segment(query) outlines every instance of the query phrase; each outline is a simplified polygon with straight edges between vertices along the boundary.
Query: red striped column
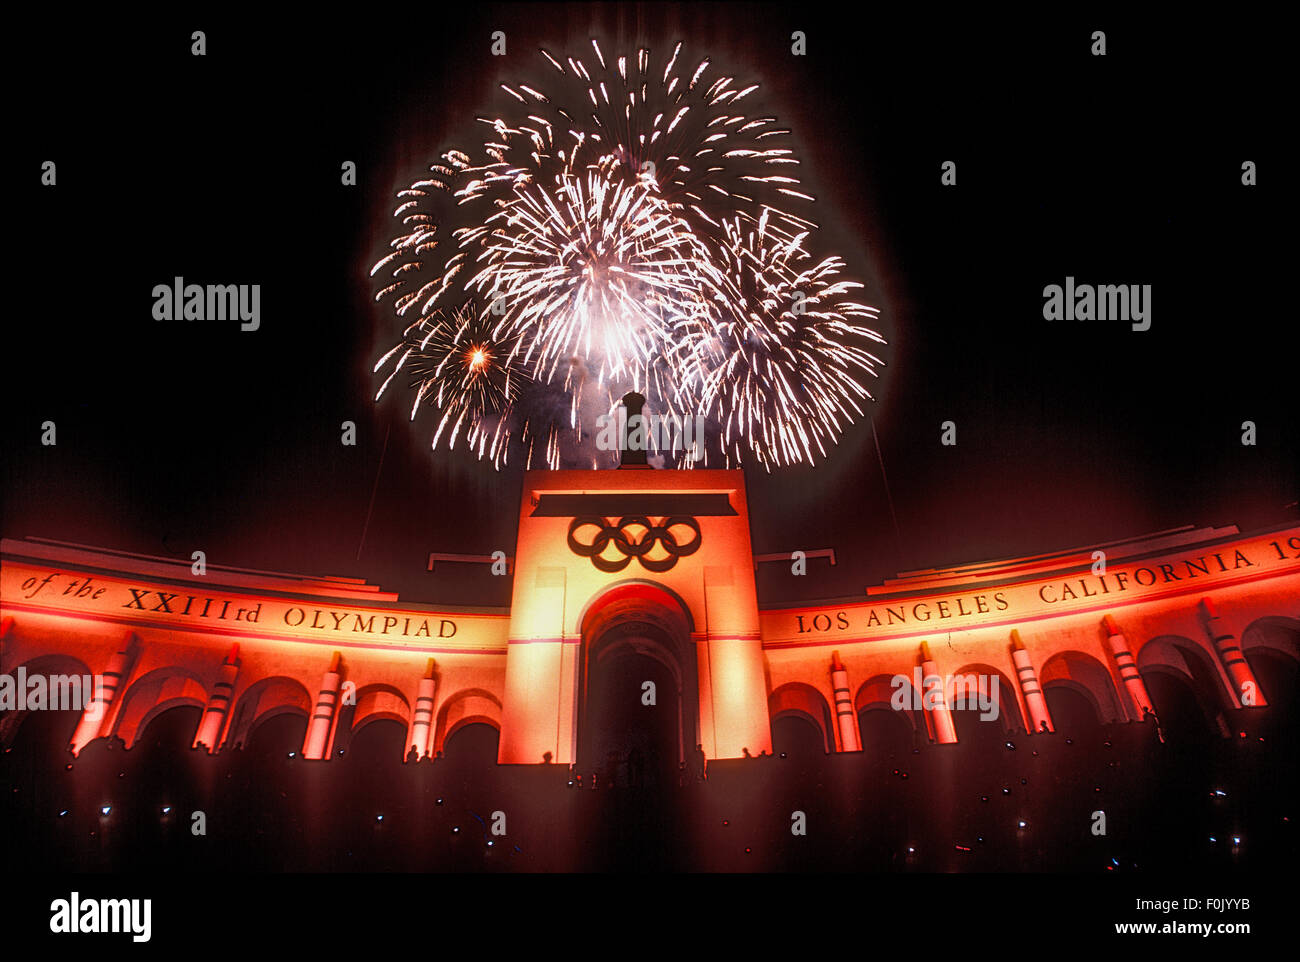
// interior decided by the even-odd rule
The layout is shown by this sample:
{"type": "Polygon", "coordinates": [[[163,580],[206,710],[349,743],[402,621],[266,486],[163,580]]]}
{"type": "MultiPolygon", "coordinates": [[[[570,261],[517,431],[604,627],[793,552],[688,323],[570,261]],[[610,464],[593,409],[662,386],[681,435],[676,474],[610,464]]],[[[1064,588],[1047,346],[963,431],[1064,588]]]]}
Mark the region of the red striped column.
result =
{"type": "Polygon", "coordinates": [[[425,674],[419,681],[407,754],[413,749],[417,754],[417,759],[430,756],[436,690],[435,659],[430,657],[427,662],[425,674]]]}
{"type": "Polygon", "coordinates": [[[1016,668],[1018,681],[1022,691],[1031,722],[1031,733],[1044,731],[1055,732],[1042,690],[1030,657],[1021,640],[1018,629],[1012,629],[1011,633],[1013,662],[1016,668]]]}
{"type": "Polygon", "coordinates": [[[932,658],[928,643],[923,641],[920,645],[923,675],[922,683],[923,689],[922,703],[932,724],[936,740],[939,744],[953,744],[958,741],[951,713],[947,705],[943,681],[932,658]]]}
{"type": "Polygon", "coordinates": [[[1225,628],[1216,605],[1210,598],[1202,598],[1199,606],[1205,630],[1212,641],[1226,672],[1232,681],[1234,694],[1242,707],[1262,707],[1268,704],[1235,636],[1225,628]]]}
{"type": "Polygon", "coordinates": [[[1154,708],[1150,700],[1125,637],[1121,632],[1113,618],[1109,614],[1104,616],[1103,622],[1108,638],[1108,643],[1113,655],[1122,682],[1137,712],[1137,717],[1140,721],[1148,710],[1154,712],[1154,708]]]}
{"type": "Polygon", "coordinates": [[[230,710],[234,686],[240,668],[239,651],[239,644],[235,642],[221,667],[219,676],[208,702],[192,747],[205,747],[211,755],[216,752],[230,710]]]}
{"type": "Polygon", "coordinates": [[[136,636],[132,635],[124,649],[115,653],[97,681],[95,695],[85,709],[70,742],[70,747],[74,755],[78,755],[83,748],[101,734],[102,727],[115,701],[117,694],[128,678],[138,646],[136,636]]]}
{"type": "Polygon", "coordinates": [[[841,661],[838,651],[833,651],[832,658],[831,680],[842,747],[842,751],[861,751],[861,745],[856,716],[853,708],[847,671],[841,661]]]}
{"type": "Polygon", "coordinates": [[[340,667],[341,656],[339,652],[335,652],[332,657],[329,670],[324,674],[314,711],[309,724],[303,750],[303,758],[317,760],[325,759],[330,733],[337,707],[338,695],[341,680],[340,667]]]}

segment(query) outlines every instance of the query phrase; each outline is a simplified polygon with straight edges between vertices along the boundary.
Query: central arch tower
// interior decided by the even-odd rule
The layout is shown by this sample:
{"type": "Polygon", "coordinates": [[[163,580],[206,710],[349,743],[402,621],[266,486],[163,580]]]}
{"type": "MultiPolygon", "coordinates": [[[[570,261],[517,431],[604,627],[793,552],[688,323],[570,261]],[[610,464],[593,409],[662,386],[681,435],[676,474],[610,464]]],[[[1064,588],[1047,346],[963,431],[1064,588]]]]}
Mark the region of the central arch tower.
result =
{"type": "Polygon", "coordinates": [[[628,649],[662,664],[679,689],[679,739],[686,752],[700,743],[707,758],[727,758],[770,751],[770,727],[743,472],[714,470],[662,471],[644,469],[611,471],[532,471],[525,475],[518,531],[499,759],[502,764],[536,764],[548,753],[555,763],[576,764],[591,684],[602,658],[628,649]]]}

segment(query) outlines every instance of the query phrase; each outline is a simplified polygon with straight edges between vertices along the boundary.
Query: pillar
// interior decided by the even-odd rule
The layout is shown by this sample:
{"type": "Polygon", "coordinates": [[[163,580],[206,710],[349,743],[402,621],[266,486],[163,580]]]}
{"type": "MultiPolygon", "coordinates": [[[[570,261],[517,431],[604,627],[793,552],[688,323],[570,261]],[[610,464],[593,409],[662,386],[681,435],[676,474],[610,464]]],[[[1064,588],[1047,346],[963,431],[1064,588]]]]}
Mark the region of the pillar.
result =
{"type": "Polygon", "coordinates": [[[841,739],[842,751],[861,751],[861,745],[856,716],[853,708],[847,671],[841,661],[838,651],[832,651],[832,661],[831,678],[837,718],[841,739]]]}
{"type": "Polygon", "coordinates": [[[309,724],[303,749],[303,758],[318,760],[325,759],[331,730],[336,710],[341,677],[340,670],[341,654],[334,652],[329,669],[324,674],[314,711],[309,724]]]}
{"type": "Polygon", "coordinates": [[[1262,707],[1268,705],[1235,636],[1227,630],[1212,599],[1202,598],[1199,606],[1205,630],[1213,643],[1225,670],[1232,682],[1235,697],[1242,707],[1262,707]]]}
{"type": "Polygon", "coordinates": [[[74,755],[78,755],[83,748],[101,734],[102,727],[114,704],[117,693],[123,687],[131,669],[137,649],[137,638],[133,633],[124,648],[113,655],[99,678],[93,698],[84,710],[70,743],[70,747],[74,755]]]}
{"type": "Polygon", "coordinates": [[[407,754],[413,749],[416,753],[417,760],[431,755],[435,698],[436,694],[435,661],[431,656],[427,662],[425,674],[419,681],[407,754]]]}
{"type": "Polygon", "coordinates": [[[239,653],[239,644],[235,643],[220,668],[219,675],[201,720],[192,748],[205,747],[211,755],[216,752],[230,711],[234,686],[240,666],[239,653]]]}
{"type": "Polygon", "coordinates": [[[695,645],[699,678],[700,735],[698,741],[709,760],[743,757],[746,748],[753,756],[771,751],[771,732],[767,695],[767,680],[755,598],[753,594],[752,553],[747,544],[744,550],[745,563],[706,565],[703,571],[704,593],[704,638],[695,645]]]}
{"type": "Polygon", "coordinates": [[[1144,719],[1146,710],[1155,711],[1150,700],[1126,640],[1110,614],[1104,616],[1103,623],[1107,635],[1107,639],[1123,684],[1136,710],[1138,720],[1144,719]]]}
{"type": "Polygon", "coordinates": [[[943,679],[939,674],[927,643],[923,641],[920,645],[923,675],[922,681],[923,687],[922,702],[931,725],[936,741],[941,744],[953,744],[957,742],[955,727],[950,710],[947,705],[943,679]]]}
{"type": "Polygon", "coordinates": [[[699,741],[708,759],[742,757],[747,748],[753,756],[771,751],[771,733],[766,694],[766,680],[763,667],[761,642],[755,638],[716,637],[711,633],[695,647],[699,677],[700,734],[699,741]]]}
{"type": "Polygon", "coordinates": [[[1045,725],[1048,732],[1055,732],[1042,690],[1029,655],[1022,642],[1017,629],[1012,629],[1012,658],[1017,672],[1017,676],[1030,718],[1030,732],[1034,733],[1042,731],[1045,725]]]}

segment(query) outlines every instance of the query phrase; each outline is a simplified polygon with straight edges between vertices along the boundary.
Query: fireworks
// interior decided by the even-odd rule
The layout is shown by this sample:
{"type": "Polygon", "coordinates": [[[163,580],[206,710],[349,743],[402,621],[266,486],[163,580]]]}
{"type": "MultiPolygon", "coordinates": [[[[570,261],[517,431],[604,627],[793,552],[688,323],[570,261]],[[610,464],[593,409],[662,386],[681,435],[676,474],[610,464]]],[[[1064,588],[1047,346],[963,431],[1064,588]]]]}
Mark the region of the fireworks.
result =
{"type": "Polygon", "coordinates": [[[476,153],[448,150],[423,178],[398,194],[401,231],[371,273],[385,278],[376,297],[409,323],[402,340],[375,367],[393,366],[379,392],[404,371],[417,391],[412,418],[425,400],[440,413],[433,444],[463,436],[477,455],[502,465],[517,447],[524,462],[558,467],[591,431],[590,424],[630,389],[643,393],[650,411],[706,417],[714,435],[701,463],[784,465],[823,457],[871,396],[862,381],[882,363],[865,346],[883,339],[868,326],[879,312],[851,298],[861,284],[845,278],[840,257],[812,255],[819,227],[807,216],[813,198],[800,187],[789,132],[768,115],[747,115],[741,103],[758,89],[715,71],[707,60],[688,64],[680,43],[660,65],[643,49],[630,56],[608,56],[593,42],[594,61],[542,53],[551,84],[501,84],[508,100],[502,116],[477,118],[485,136],[476,153]]]}

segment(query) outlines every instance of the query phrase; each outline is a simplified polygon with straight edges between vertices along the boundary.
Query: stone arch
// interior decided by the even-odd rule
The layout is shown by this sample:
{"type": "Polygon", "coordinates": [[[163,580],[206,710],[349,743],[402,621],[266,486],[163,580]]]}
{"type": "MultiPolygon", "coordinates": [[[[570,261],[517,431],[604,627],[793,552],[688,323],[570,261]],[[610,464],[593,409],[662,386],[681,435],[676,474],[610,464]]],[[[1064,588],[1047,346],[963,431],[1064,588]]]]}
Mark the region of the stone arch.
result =
{"type": "MultiPolygon", "coordinates": [[[[1157,714],[1164,726],[1169,727],[1171,720],[1168,710],[1162,707],[1157,678],[1171,679],[1186,692],[1199,709],[1200,721],[1226,738],[1230,733],[1224,710],[1235,707],[1234,697],[1215,657],[1207,645],[1181,635],[1160,635],[1147,640],[1136,653],[1135,662],[1149,692],[1157,714]]],[[[1194,729],[1199,724],[1193,720],[1190,724],[1194,729]]]]}
{"type": "Polygon", "coordinates": [[[831,726],[831,713],[825,696],[813,686],[798,682],[792,682],[781,686],[772,692],[768,700],[770,721],[774,723],[782,717],[792,715],[810,722],[820,731],[827,753],[834,752],[834,736],[831,726]]]}
{"type": "Polygon", "coordinates": [[[1214,655],[1207,645],[1181,635],[1159,635],[1148,640],[1135,652],[1135,660],[1140,674],[1161,673],[1175,677],[1191,689],[1201,704],[1207,719],[1214,719],[1226,707],[1233,707],[1228,687],[1214,655]]]}
{"type": "Polygon", "coordinates": [[[208,702],[208,691],[196,673],[178,666],[166,666],[152,670],[131,683],[124,694],[112,728],[112,734],[121,739],[128,750],[133,746],[137,737],[155,717],[172,708],[181,707],[197,707],[201,712],[208,702]]]}
{"type": "Polygon", "coordinates": [[[645,657],[663,667],[674,686],[676,742],[662,760],[676,765],[686,763],[695,744],[700,743],[699,702],[696,654],[690,642],[695,622],[689,607],[677,592],[656,582],[642,579],[630,579],[603,587],[584,606],[580,619],[582,646],[579,658],[575,736],[575,757],[580,764],[602,761],[591,757],[600,725],[594,718],[609,706],[601,701],[608,692],[593,689],[610,679],[601,669],[612,666],[620,656],[645,657]]]}
{"type": "Polygon", "coordinates": [[[1047,659],[1037,673],[1040,685],[1046,695],[1052,688],[1063,688],[1072,690],[1084,697],[1092,706],[1099,724],[1110,724],[1124,721],[1126,717],[1113,677],[1105,665],[1094,656],[1075,650],[1060,651],[1047,659]]]}
{"type": "Polygon", "coordinates": [[[351,731],[355,733],[373,721],[382,720],[391,720],[399,722],[409,727],[411,719],[410,705],[404,693],[394,686],[383,684],[373,684],[357,690],[356,697],[356,706],[352,706],[351,731]]]}
{"type": "Polygon", "coordinates": [[[1251,622],[1241,634],[1241,646],[1244,652],[1260,648],[1266,648],[1286,656],[1295,661],[1300,661],[1300,620],[1282,616],[1264,616],[1251,622]]]}
{"type": "Polygon", "coordinates": [[[335,756],[350,746],[352,738],[371,723],[385,720],[399,722],[409,733],[412,714],[409,702],[403,692],[394,686],[385,684],[371,684],[356,690],[354,704],[340,704],[334,729],[334,738],[330,753],[335,756]]]}
{"type": "Polygon", "coordinates": [[[909,676],[882,673],[869,678],[860,686],[854,699],[854,711],[858,715],[871,711],[887,710],[903,716],[915,732],[924,730],[924,723],[914,706],[920,704],[920,692],[916,691],[909,676]],[[894,698],[901,698],[904,708],[900,711],[894,707],[894,698]]]}
{"type": "Polygon", "coordinates": [[[286,713],[308,718],[314,705],[307,689],[298,680],[285,676],[271,676],[253,683],[238,698],[223,745],[228,744],[234,747],[242,747],[257,727],[270,718],[286,713]]]}
{"type": "MultiPolygon", "coordinates": [[[[51,679],[59,676],[80,678],[84,689],[84,679],[90,677],[93,690],[93,675],[88,666],[78,658],[61,654],[39,655],[13,668],[6,667],[4,671],[14,677],[16,685],[20,668],[29,677],[39,674],[51,679]]],[[[4,713],[0,720],[0,748],[7,748],[13,744],[19,729],[30,713],[31,709],[19,710],[15,708],[4,713]]],[[[82,691],[83,709],[87,706],[94,693],[82,691]]],[[[69,741],[75,728],[75,722],[71,722],[68,732],[69,741]]]]}
{"type": "Polygon", "coordinates": [[[964,699],[973,710],[981,682],[985,687],[986,695],[994,700],[998,713],[997,720],[1006,734],[1018,730],[1028,731],[1020,707],[1018,686],[1003,672],[985,663],[970,663],[954,671],[946,683],[946,703],[956,719],[964,709],[959,708],[959,699],[964,699]],[[997,679],[997,689],[993,690],[992,680],[997,679]]]}
{"type": "Polygon", "coordinates": [[[454,766],[454,770],[464,771],[467,767],[471,769],[490,770],[498,764],[500,741],[500,729],[480,718],[460,725],[450,733],[443,745],[444,760],[454,766]]]}
{"type": "Polygon", "coordinates": [[[1267,701],[1286,716],[1296,712],[1300,693],[1300,620],[1278,616],[1266,616],[1255,620],[1243,631],[1240,642],[1243,654],[1267,701]]]}
{"type": "Polygon", "coordinates": [[[481,688],[469,688],[458,691],[445,700],[437,713],[434,748],[435,754],[441,752],[448,737],[461,728],[479,722],[501,730],[501,703],[493,694],[481,688]]]}
{"type": "Polygon", "coordinates": [[[925,721],[919,696],[909,675],[892,675],[883,673],[867,679],[859,688],[854,699],[854,706],[863,750],[875,754],[884,753],[892,756],[910,748],[926,735],[925,721]],[[903,707],[899,709],[895,705],[900,698],[903,707]]]}
{"type": "Polygon", "coordinates": [[[660,625],[665,631],[675,634],[684,633],[688,637],[694,629],[694,618],[689,606],[681,596],[667,586],[644,579],[629,579],[607,585],[590,598],[580,613],[579,622],[583,636],[598,635],[612,622],[618,620],[646,620],[650,612],[657,609],[673,620],[660,625]]]}

